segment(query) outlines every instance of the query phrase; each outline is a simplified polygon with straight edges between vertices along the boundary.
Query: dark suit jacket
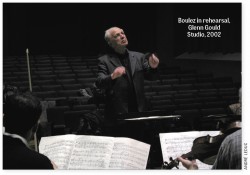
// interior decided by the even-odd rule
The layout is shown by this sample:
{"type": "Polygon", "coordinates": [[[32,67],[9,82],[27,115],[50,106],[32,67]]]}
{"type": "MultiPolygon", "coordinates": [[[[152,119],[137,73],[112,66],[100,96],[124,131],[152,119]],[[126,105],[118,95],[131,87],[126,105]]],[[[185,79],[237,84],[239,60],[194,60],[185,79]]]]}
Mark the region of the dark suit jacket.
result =
{"type": "Polygon", "coordinates": [[[105,119],[115,119],[117,114],[121,114],[128,113],[128,97],[127,88],[129,81],[133,81],[136,96],[138,107],[138,111],[141,112],[145,110],[144,82],[144,78],[149,79],[154,79],[157,71],[157,69],[152,69],[149,65],[148,61],[142,53],[132,51],[128,51],[128,57],[130,61],[132,80],[126,74],[114,80],[111,79],[111,75],[116,68],[122,65],[117,54],[114,53],[105,55],[99,58],[98,71],[98,77],[96,83],[97,87],[106,89],[106,92],[105,119]]]}
{"type": "Polygon", "coordinates": [[[50,161],[47,157],[28,148],[27,147],[21,140],[7,136],[3,135],[3,169],[53,169],[53,166],[50,161]]]}

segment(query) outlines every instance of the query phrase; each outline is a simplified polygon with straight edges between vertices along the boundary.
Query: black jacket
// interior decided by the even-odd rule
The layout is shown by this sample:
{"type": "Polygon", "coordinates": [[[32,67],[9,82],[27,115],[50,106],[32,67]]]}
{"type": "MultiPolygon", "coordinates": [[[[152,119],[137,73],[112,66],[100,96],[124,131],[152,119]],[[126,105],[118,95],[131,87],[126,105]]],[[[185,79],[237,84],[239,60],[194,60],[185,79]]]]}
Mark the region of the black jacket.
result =
{"type": "Polygon", "coordinates": [[[129,81],[133,82],[136,98],[138,106],[138,111],[141,112],[145,110],[144,82],[144,78],[149,79],[147,80],[155,79],[157,71],[157,69],[152,69],[149,65],[148,60],[146,59],[144,54],[137,52],[132,51],[128,51],[128,58],[129,58],[132,77],[132,81],[127,74],[113,80],[111,79],[111,75],[116,68],[122,65],[118,54],[113,53],[111,54],[107,54],[99,58],[98,71],[98,75],[96,83],[97,87],[102,88],[106,90],[105,119],[115,119],[117,116],[117,114],[121,114],[128,113],[128,97],[127,88],[129,81]]]}
{"type": "Polygon", "coordinates": [[[47,157],[43,155],[28,148],[21,140],[7,136],[3,135],[3,169],[53,169],[53,166],[50,161],[47,157]]]}

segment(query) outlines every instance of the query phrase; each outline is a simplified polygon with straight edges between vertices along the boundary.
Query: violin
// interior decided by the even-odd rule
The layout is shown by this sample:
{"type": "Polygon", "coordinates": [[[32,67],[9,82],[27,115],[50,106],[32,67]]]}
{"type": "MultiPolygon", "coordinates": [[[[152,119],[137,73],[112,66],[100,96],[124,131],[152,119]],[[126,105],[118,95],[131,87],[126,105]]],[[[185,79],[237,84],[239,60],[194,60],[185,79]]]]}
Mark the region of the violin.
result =
{"type": "MultiPolygon", "coordinates": [[[[199,160],[204,163],[209,165],[213,165],[215,161],[217,154],[221,144],[223,141],[227,136],[241,128],[241,116],[236,116],[236,118],[231,118],[226,121],[223,122],[222,123],[220,119],[221,131],[220,135],[215,136],[211,136],[209,135],[196,138],[193,142],[193,147],[192,145],[191,151],[185,154],[181,155],[182,158],[186,158],[190,160],[198,159],[199,160]]],[[[176,159],[178,158],[174,159],[170,156],[169,162],[164,162],[162,166],[162,169],[171,169],[175,167],[179,170],[179,161],[176,159]]]]}

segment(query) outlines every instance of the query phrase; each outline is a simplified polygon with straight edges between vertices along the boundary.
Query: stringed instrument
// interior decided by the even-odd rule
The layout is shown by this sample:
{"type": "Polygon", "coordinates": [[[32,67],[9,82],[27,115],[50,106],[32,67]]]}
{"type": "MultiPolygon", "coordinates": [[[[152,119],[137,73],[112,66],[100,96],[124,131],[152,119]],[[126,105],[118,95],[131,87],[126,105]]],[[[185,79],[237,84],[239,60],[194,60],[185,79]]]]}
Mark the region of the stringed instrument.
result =
{"type": "MultiPolygon", "coordinates": [[[[182,158],[186,158],[190,160],[198,159],[202,162],[206,164],[213,165],[215,161],[217,154],[221,144],[223,141],[227,136],[241,128],[241,116],[239,115],[231,115],[229,119],[228,117],[227,120],[219,120],[219,122],[221,126],[221,134],[220,134],[216,136],[211,136],[209,135],[196,138],[193,142],[193,145],[190,152],[181,155],[182,158]]],[[[179,162],[177,159],[173,159],[171,156],[168,164],[168,162],[164,162],[162,168],[163,169],[171,169],[175,167],[179,170],[179,162]]]]}

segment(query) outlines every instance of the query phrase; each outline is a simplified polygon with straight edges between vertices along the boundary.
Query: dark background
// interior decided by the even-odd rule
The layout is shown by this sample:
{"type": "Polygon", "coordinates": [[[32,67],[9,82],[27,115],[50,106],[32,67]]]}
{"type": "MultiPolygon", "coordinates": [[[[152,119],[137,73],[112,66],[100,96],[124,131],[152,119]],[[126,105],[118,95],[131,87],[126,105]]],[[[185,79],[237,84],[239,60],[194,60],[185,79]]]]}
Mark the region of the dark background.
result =
{"type": "Polygon", "coordinates": [[[206,71],[216,71],[215,75],[221,76],[228,75],[237,80],[241,79],[241,57],[235,59],[239,61],[219,61],[195,60],[175,60],[177,56],[186,52],[191,53],[203,52],[206,53],[221,53],[225,54],[237,53],[241,53],[241,3],[3,3],[3,56],[25,55],[25,49],[29,48],[31,55],[52,54],[58,54],[67,56],[71,56],[75,55],[80,56],[99,55],[105,53],[106,44],[104,40],[104,31],[110,27],[115,26],[123,28],[129,41],[128,49],[143,52],[156,52],[160,58],[162,63],[184,67],[196,68],[199,72],[206,71]],[[186,38],[187,24],[177,24],[178,17],[185,18],[230,18],[231,24],[221,24],[222,38],[186,38]]]}
{"type": "Polygon", "coordinates": [[[96,55],[104,51],[104,42],[103,38],[105,30],[113,26],[117,26],[124,29],[129,40],[129,47],[133,50],[146,51],[150,50],[155,51],[160,41],[164,39],[165,45],[169,44],[174,45],[173,52],[174,56],[187,51],[193,52],[197,51],[216,52],[241,52],[241,4],[237,3],[226,4],[204,3],[173,4],[169,3],[71,3],[3,3],[3,17],[4,55],[21,55],[27,47],[35,54],[96,55]],[[178,17],[185,18],[230,18],[231,24],[221,24],[222,38],[207,38],[203,39],[199,38],[186,38],[187,24],[177,24],[178,17]],[[157,33],[163,27],[169,28],[167,30],[157,33]],[[166,37],[173,35],[172,39],[166,37]]]}

